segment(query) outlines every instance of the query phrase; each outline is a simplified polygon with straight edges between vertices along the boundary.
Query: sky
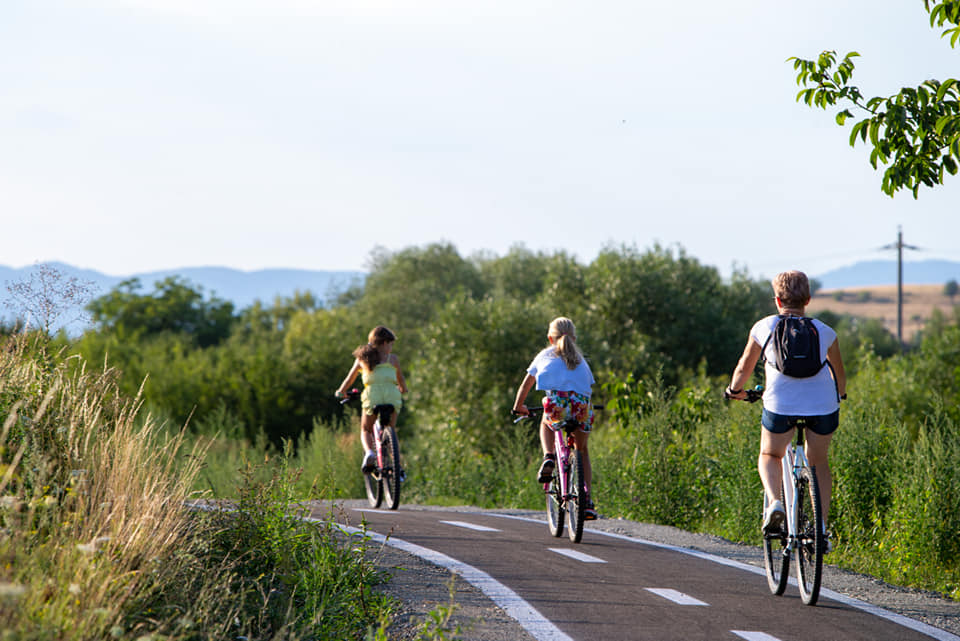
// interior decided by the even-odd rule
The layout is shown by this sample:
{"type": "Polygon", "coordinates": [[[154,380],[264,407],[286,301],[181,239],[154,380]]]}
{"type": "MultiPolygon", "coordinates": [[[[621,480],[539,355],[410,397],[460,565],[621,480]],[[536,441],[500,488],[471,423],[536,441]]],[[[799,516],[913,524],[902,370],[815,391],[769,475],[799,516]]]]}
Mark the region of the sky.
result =
{"type": "Polygon", "coordinates": [[[813,275],[863,260],[892,259],[899,226],[905,243],[919,247],[904,258],[960,260],[960,175],[935,189],[889,197],[880,192],[881,173],[868,165],[868,147],[852,148],[834,113],[801,105],[790,56],[813,58],[826,49],[860,52],[853,81],[867,96],[888,95],[929,78],[960,77],[960,54],[930,26],[921,0],[808,0],[800,5],[740,0],[671,2],[531,0],[3,0],[0,9],[0,264],[16,268],[55,260],[117,276],[197,265],[243,269],[366,270],[375,247],[395,251],[437,242],[451,242],[463,256],[502,255],[519,244],[532,251],[564,251],[589,264],[604,248],[660,246],[680,250],[726,275],[738,268],[758,277],[797,267],[813,275]]]}

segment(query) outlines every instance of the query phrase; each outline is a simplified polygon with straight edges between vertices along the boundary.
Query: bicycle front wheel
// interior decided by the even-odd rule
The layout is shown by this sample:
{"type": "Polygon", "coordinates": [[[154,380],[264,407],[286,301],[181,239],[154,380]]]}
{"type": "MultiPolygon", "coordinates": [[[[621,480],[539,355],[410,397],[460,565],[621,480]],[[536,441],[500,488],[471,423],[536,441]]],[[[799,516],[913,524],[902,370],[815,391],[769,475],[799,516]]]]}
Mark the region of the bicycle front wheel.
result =
{"type": "Polygon", "coordinates": [[[370,506],[378,509],[381,504],[383,496],[383,482],[379,470],[375,468],[374,470],[364,473],[364,482],[366,493],[370,506]]]}
{"type": "Polygon", "coordinates": [[[381,479],[383,484],[387,507],[393,511],[399,506],[401,481],[399,444],[396,433],[393,427],[387,426],[383,432],[382,444],[383,456],[383,465],[381,469],[381,479]]]}
{"type": "Polygon", "coordinates": [[[797,559],[797,578],[803,603],[809,605],[815,605],[818,599],[821,582],[823,553],[825,544],[824,540],[819,488],[814,467],[801,469],[798,488],[797,559]]]}
{"type": "MultiPolygon", "coordinates": [[[[785,522],[783,527],[779,533],[769,533],[763,532],[763,554],[768,586],[772,594],[779,596],[783,594],[787,585],[789,576],[790,553],[785,522]]],[[[763,505],[762,515],[766,513],[769,502],[766,492],[764,492],[763,505]]],[[[781,488],[781,497],[784,495],[781,488]]]]}
{"type": "Polygon", "coordinates": [[[565,502],[568,520],[569,530],[568,535],[570,540],[575,543],[580,542],[582,538],[586,504],[586,492],[583,473],[583,462],[579,451],[572,450],[569,461],[569,478],[568,491],[570,495],[565,502]]]}
{"type": "Polygon", "coordinates": [[[561,537],[564,529],[564,512],[561,483],[559,475],[562,466],[558,465],[555,470],[550,483],[545,484],[546,500],[546,506],[549,530],[554,537],[561,537]]]}

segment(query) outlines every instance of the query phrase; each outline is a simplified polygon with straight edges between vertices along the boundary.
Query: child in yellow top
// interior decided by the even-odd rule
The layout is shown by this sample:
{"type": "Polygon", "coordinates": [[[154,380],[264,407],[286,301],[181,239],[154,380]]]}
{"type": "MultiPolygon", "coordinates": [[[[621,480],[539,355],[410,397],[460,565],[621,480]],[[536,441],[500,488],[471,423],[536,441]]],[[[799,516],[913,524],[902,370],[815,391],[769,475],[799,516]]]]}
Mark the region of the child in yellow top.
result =
{"type": "Polygon", "coordinates": [[[391,352],[397,336],[385,326],[376,326],[369,334],[367,344],[357,347],[353,353],[355,360],[350,371],[336,392],[337,397],[343,396],[361,372],[364,389],[361,395],[363,412],[361,416],[361,440],[365,453],[362,465],[363,473],[371,471],[376,466],[376,455],[373,449],[374,406],[385,404],[394,405],[394,411],[391,416],[390,425],[396,427],[398,413],[403,404],[401,394],[408,391],[397,356],[391,352]]]}

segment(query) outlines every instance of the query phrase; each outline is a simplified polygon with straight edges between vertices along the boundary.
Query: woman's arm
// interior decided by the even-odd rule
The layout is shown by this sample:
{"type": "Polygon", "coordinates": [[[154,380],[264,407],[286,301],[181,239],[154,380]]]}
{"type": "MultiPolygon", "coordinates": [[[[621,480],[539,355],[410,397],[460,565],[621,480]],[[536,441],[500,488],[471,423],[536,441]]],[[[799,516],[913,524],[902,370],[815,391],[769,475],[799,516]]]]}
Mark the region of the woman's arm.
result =
{"type": "Polygon", "coordinates": [[[513,411],[523,415],[527,415],[530,414],[524,404],[526,398],[536,381],[535,377],[527,373],[520,386],[517,392],[513,409],[513,411]]]}
{"type": "Polygon", "coordinates": [[[344,395],[346,391],[355,380],[360,370],[361,366],[360,362],[357,358],[348,374],[335,393],[338,397],[344,395]]]}
{"type": "Polygon", "coordinates": [[[831,365],[837,385],[838,394],[843,398],[846,394],[846,376],[838,341],[836,339],[828,349],[827,356],[827,360],[831,365]]]}
{"type": "Polygon", "coordinates": [[[408,389],[405,382],[405,379],[402,373],[398,358],[395,354],[390,354],[390,359],[391,363],[395,368],[396,370],[398,387],[401,393],[407,393],[408,389]]]}
{"type": "Polygon", "coordinates": [[[735,369],[728,390],[730,397],[738,399],[742,399],[746,398],[744,387],[749,380],[760,357],[762,348],[752,337],[748,337],[747,343],[735,369]]]}

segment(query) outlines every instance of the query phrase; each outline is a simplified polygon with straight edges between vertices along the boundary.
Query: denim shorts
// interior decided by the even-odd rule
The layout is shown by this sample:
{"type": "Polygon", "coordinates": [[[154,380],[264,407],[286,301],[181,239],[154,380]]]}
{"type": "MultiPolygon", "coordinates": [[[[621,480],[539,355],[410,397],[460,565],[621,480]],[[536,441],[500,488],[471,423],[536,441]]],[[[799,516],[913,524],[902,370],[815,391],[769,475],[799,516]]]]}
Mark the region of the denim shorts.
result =
{"type": "Polygon", "coordinates": [[[761,420],[762,426],[770,432],[778,434],[785,433],[800,424],[818,434],[823,435],[832,434],[837,428],[839,424],[839,409],[832,413],[826,415],[800,416],[782,415],[763,409],[761,420]]]}

